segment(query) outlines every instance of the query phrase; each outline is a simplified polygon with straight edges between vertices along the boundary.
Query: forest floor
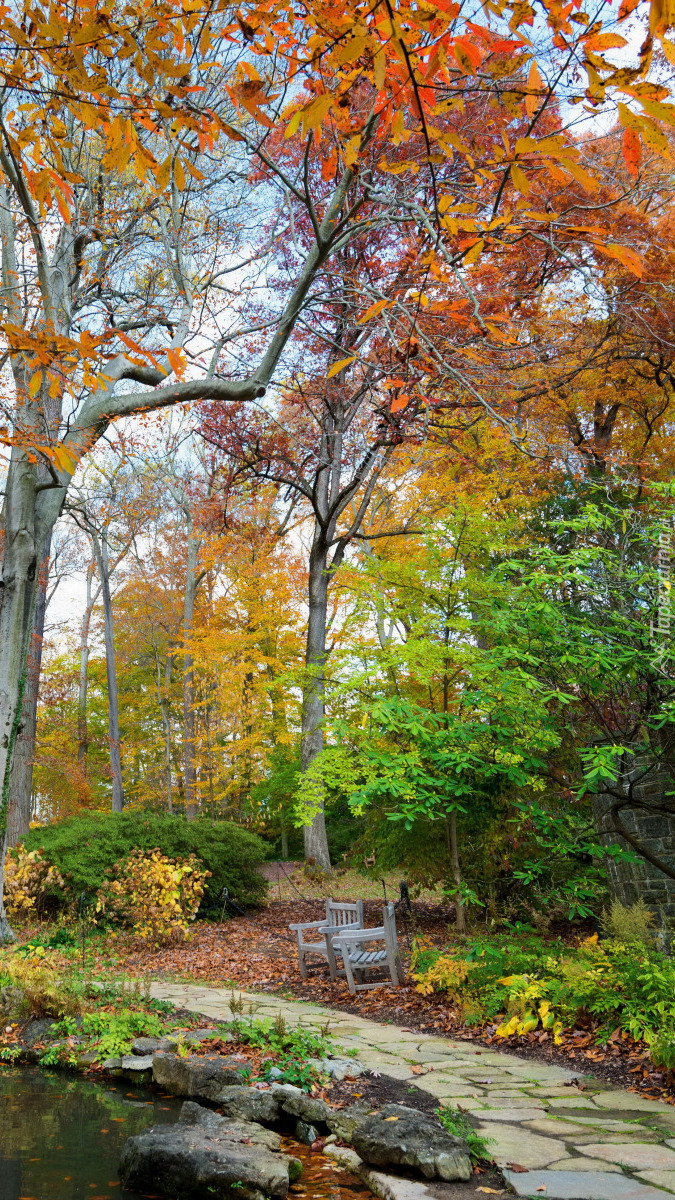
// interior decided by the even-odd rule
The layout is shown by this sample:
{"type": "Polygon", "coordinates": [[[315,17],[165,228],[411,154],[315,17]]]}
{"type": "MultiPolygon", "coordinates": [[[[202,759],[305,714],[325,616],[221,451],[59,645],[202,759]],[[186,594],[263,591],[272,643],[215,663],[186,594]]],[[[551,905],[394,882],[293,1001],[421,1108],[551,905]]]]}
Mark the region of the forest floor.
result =
{"type": "MultiPolygon", "coordinates": [[[[596,1044],[592,1027],[565,1030],[561,1044],[555,1046],[550,1035],[542,1030],[507,1038],[495,1038],[495,1023],[483,1022],[468,1026],[458,1009],[441,994],[426,996],[419,994],[409,976],[405,986],[394,989],[386,987],[351,996],[344,981],[331,982],[322,959],[306,981],[300,977],[295,938],[288,928],[291,922],[318,920],[325,914],[320,900],[302,901],[297,897],[291,901],[271,900],[269,908],[219,923],[197,922],[187,943],[157,950],[119,935],[95,938],[91,944],[93,960],[88,966],[100,975],[150,976],[156,980],[202,983],[266,993],[313,1002],[387,1024],[404,1025],[413,1032],[439,1035],[518,1052],[527,1057],[583,1071],[612,1084],[675,1104],[675,1075],[653,1067],[647,1046],[625,1035],[604,1046],[596,1044]]],[[[440,904],[415,901],[412,915],[397,915],[400,948],[406,970],[410,963],[413,937],[422,935],[436,946],[447,945],[454,935],[450,909],[440,904]]],[[[366,925],[377,925],[381,919],[381,901],[370,900],[365,903],[366,925]]]]}

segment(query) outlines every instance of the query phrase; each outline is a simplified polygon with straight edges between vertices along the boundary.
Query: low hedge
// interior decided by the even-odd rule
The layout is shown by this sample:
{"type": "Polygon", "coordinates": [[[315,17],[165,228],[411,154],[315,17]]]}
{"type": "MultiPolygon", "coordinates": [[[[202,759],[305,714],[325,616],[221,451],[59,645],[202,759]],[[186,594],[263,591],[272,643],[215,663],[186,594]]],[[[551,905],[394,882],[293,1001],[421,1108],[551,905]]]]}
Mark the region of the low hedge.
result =
{"type": "Polygon", "coordinates": [[[254,834],[230,822],[214,821],[207,818],[190,821],[181,816],[167,816],[135,809],[120,813],[82,813],[60,822],[31,830],[23,842],[27,850],[41,849],[49,862],[58,869],[66,884],[66,890],[53,898],[59,903],[74,904],[82,892],[95,894],[100,886],[105,872],[135,849],[151,850],[157,847],[166,856],[183,858],[195,854],[211,873],[199,914],[221,912],[223,888],[227,887],[231,898],[242,907],[255,907],[265,902],[268,885],[258,869],[268,853],[265,843],[254,834]]]}

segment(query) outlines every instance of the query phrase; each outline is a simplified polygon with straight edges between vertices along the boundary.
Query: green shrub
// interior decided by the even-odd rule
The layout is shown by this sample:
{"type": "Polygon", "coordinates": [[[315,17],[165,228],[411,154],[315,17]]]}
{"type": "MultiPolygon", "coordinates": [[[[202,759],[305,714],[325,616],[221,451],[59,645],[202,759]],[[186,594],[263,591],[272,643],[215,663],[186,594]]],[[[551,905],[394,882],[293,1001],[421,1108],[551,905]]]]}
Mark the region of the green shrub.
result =
{"type": "Polygon", "coordinates": [[[222,907],[221,892],[226,886],[232,898],[241,906],[255,906],[264,902],[268,886],[257,868],[266,856],[266,845],[256,835],[229,822],[217,822],[205,819],[189,822],[182,816],[168,816],[136,810],[119,813],[82,813],[61,822],[32,830],[24,840],[27,850],[42,849],[46,859],[56,867],[65,880],[65,888],[54,892],[54,898],[63,904],[76,904],[81,892],[96,894],[106,872],[136,849],[151,851],[157,847],[170,858],[184,858],[193,853],[211,873],[200,912],[220,913],[222,907]]]}
{"type": "Polygon", "coordinates": [[[420,993],[445,992],[469,1021],[501,1019],[496,1036],[522,1035],[537,1029],[549,1031],[557,1043],[563,1030],[572,1028],[580,1018],[593,1020],[597,1042],[604,1042],[617,1029],[648,1044],[655,1064],[675,1068],[675,963],[654,948],[637,941],[608,940],[599,944],[595,935],[576,947],[532,937],[517,939],[470,938],[465,944],[438,951],[417,943],[413,963],[413,977],[420,993]]]}

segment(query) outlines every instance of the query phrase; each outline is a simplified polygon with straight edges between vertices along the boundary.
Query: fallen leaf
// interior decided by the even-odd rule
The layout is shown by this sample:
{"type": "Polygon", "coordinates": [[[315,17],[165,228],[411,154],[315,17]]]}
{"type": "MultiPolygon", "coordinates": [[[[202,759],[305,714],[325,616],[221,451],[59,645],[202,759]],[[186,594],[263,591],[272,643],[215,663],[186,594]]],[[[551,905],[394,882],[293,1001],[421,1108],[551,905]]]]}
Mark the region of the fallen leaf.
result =
{"type": "Polygon", "coordinates": [[[385,1122],[394,1122],[399,1120],[400,1119],[396,1116],[391,1116],[388,1118],[384,1118],[385,1122]]]}
{"type": "Polygon", "coordinates": [[[425,1072],[423,1067],[419,1065],[412,1065],[412,1074],[417,1075],[424,1074],[425,1072]]]}
{"type": "Polygon", "coordinates": [[[511,1162],[507,1162],[507,1167],[516,1173],[527,1173],[529,1169],[517,1163],[511,1162]]]}
{"type": "Polygon", "coordinates": [[[477,1192],[487,1194],[498,1195],[500,1196],[504,1194],[503,1190],[499,1190],[490,1188],[485,1186],[481,1186],[476,1189],[477,1192]]]}

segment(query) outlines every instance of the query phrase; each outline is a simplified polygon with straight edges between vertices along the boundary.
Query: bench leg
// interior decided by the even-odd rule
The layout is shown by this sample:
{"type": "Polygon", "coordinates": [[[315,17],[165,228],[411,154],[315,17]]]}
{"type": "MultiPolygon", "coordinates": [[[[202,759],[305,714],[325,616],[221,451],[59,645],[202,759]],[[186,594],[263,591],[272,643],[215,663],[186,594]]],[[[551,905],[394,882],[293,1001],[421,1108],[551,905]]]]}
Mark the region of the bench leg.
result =
{"type": "Polygon", "coordinates": [[[296,930],[298,946],[298,955],[301,978],[305,980],[308,976],[305,958],[305,952],[302,946],[301,941],[300,932],[296,930]]]}
{"type": "Polygon", "coordinates": [[[352,995],[356,994],[356,986],[351,964],[349,960],[348,952],[346,950],[343,955],[343,959],[349,990],[352,995]]]}

